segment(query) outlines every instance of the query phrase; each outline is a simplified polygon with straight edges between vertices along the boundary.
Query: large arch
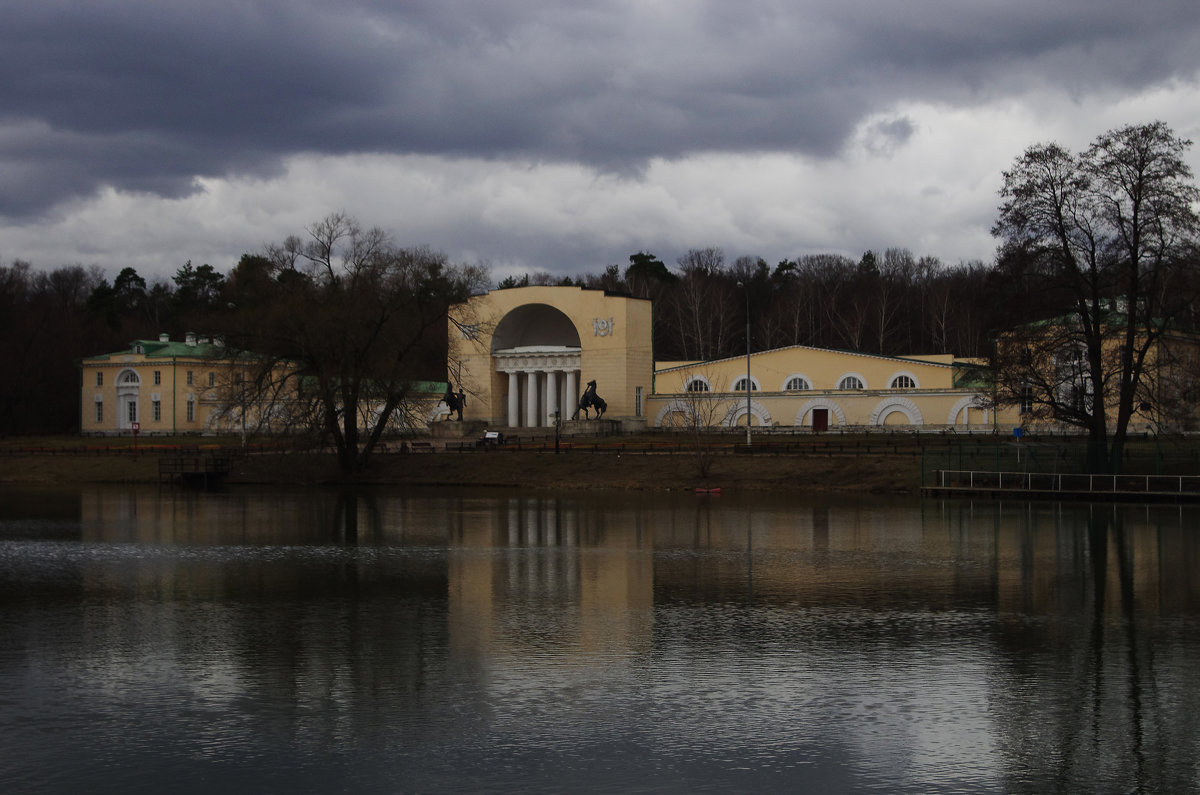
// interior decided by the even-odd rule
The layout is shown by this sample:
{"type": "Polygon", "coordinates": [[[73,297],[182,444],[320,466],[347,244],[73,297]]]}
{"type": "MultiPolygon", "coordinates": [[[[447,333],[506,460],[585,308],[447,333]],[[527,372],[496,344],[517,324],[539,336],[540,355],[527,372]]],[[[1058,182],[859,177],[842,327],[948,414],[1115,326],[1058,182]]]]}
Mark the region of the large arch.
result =
{"type": "Polygon", "coordinates": [[[507,424],[514,427],[521,426],[532,427],[553,425],[555,418],[572,418],[580,387],[581,343],[578,328],[568,315],[556,307],[543,303],[529,303],[516,306],[500,320],[492,336],[491,351],[496,372],[508,378],[507,424]]]}
{"type": "MultiPolygon", "coordinates": [[[[746,415],[746,405],[744,400],[732,406],[728,413],[725,423],[727,427],[739,427],[741,418],[746,415]]],[[[750,404],[750,414],[757,419],[760,426],[767,426],[771,424],[771,417],[769,412],[761,403],[752,400],[750,404]]]]}
{"type": "Polygon", "coordinates": [[[810,400],[803,404],[797,412],[794,422],[794,426],[805,426],[804,419],[815,409],[826,409],[836,420],[836,425],[846,425],[846,420],[844,412],[840,406],[834,401],[822,397],[810,400]]]}
{"type": "Polygon", "coordinates": [[[898,412],[904,415],[910,425],[923,425],[923,418],[920,409],[913,401],[906,398],[889,397],[877,404],[871,413],[869,420],[869,425],[884,425],[888,416],[893,413],[898,412]]]}
{"type": "Polygon", "coordinates": [[[672,427],[668,419],[677,414],[681,414],[688,418],[689,423],[694,419],[695,409],[688,401],[680,399],[675,399],[670,401],[660,409],[655,418],[653,424],[656,427],[672,427]]]}
{"type": "Polygon", "coordinates": [[[985,423],[990,421],[990,412],[985,398],[981,395],[972,395],[960,399],[950,409],[947,420],[947,425],[970,425],[969,409],[975,409],[983,412],[985,423]]]}
{"type": "Polygon", "coordinates": [[[547,304],[533,303],[518,306],[506,314],[498,323],[492,337],[491,352],[529,347],[556,346],[579,349],[581,343],[578,329],[569,317],[560,310],[547,304]]]}

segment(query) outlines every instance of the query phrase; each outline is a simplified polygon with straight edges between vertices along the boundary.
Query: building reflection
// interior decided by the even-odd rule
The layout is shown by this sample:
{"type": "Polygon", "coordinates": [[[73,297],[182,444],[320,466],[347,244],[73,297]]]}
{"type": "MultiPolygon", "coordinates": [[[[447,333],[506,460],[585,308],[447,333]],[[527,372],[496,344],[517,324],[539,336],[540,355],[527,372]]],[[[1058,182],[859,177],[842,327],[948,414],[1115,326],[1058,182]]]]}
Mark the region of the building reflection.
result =
{"type": "Polygon", "coordinates": [[[693,495],[429,493],[354,491],[196,493],[179,491],[94,489],[79,497],[80,538],[118,551],[79,561],[79,586],[89,602],[87,647],[108,658],[96,670],[139,664],[206,685],[202,698],[235,700],[262,688],[324,717],[319,721],[297,719],[293,730],[316,748],[340,741],[339,721],[386,720],[348,707],[350,693],[374,692],[386,703],[419,705],[433,683],[456,682],[486,710],[499,692],[517,699],[532,658],[538,686],[579,677],[621,677],[650,655],[682,658],[718,654],[751,660],[764,643],[829,674],[815,684],[834,692],[848,680],[886,689],[854,666],[885,649],[919,649],[929,667],[965,665],[987,702],[986,729],[1005,770],[1004,791],[1030,790],[1020,771],[1049,765],[1063,783],[1100,778],[1147,790],[1192,767],[1189,754],[1200,742],[1190,719],[1200,695],[1191,677],[1200,604],[1198,513],[1193,507],[942,501],[801,502],[765,497],[711,499],[693,495]],[[174,606],[156,620],[181,624],[135,635],[122,608],[148,598],[174,606]],[[731,622],[718,633],[692,621],[705,605],[731,622]],[[182,642],[200,630],[219,654],[182,642]]]}

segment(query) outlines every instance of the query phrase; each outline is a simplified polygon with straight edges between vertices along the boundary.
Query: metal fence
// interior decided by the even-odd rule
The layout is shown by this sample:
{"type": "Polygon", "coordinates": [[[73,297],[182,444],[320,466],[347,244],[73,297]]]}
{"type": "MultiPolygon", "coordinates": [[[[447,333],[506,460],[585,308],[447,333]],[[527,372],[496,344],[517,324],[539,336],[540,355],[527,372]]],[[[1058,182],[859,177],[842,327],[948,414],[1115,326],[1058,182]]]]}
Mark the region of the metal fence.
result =
{"type": "Polygon", "coordinates": [[[1087,495],[1165,495],[1200,497],[1200,475],[1129,475],[1017,472],[966,470],[938,470],[934,472],[933,488],[946,490],[1030,492],[1087,495]]]}

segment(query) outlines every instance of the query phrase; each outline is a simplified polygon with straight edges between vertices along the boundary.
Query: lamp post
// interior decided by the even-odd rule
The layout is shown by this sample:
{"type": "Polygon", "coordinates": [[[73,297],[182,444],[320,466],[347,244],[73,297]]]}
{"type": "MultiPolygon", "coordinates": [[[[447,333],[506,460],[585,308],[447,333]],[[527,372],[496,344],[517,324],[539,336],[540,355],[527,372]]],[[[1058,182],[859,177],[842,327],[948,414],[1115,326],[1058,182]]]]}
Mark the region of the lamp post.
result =
{"type": "Polygon", "coordinates": [[[750,338],[751,320],[750,316],[749,285],[739,280],[738,286],[742,288],[745,294],[746,318],[746,375],[745,379],[746,397],[746,421],[747,425],[746,436],[746,444],[748,448],[752,445],[751,432],[751,391],[752,383],[750,377],[750,369],[751,357],[750,338]]]}

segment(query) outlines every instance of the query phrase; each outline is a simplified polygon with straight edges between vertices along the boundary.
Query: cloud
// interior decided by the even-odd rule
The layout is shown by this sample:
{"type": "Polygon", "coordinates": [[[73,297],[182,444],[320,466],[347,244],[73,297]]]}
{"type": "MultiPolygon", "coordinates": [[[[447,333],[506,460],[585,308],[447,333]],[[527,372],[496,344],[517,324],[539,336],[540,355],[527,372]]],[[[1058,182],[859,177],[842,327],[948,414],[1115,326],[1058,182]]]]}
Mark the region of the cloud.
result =
{"type": "Polygon", "coordinates": [[[894,233],[922,238],[950,260],[980,256],[994,197],[981,198],[1013,156],[1032,141],[1062,137],[1075,147],[1115,125],[1163,117],[1187,135],[1197,117],[1178,102],[1195,100],[1200,22],[1192,0],[1165,0],[1143,5],[1089,0],[877,3],[867,0],[744,0],[550,2],[465,0],[425,3],[294,0],[211,0],[203,5],[167,0],[11,0],[0,36],[0,222],[8,255],[112,262],[220,258],[289,233],[332,209],[389,217],[400,235],[516,268],[578,271],[651,245],[667,251],[714,243],[750,252],[800,252],[813,245],[858,250],[894,233]],[[917,220],[915,207],[938,214],[917,220]]]}

